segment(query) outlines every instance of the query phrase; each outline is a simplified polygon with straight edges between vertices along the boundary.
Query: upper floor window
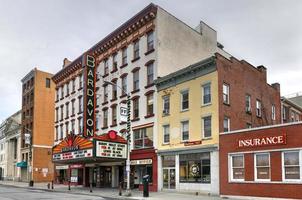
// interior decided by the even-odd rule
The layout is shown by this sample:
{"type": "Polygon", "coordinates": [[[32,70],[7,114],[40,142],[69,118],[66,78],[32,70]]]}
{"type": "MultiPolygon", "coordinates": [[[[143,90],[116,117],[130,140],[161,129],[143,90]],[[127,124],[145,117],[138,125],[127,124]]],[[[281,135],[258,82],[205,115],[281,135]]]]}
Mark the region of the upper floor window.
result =
{"type": "Polygon", "coordinates": [[[133,119],[135,119],[139,118],[139,98],[135,98],[134,100],[133,98],[133,119]]]}
{"type": "Polygon", "coordinates": [[[63,139],[64,136],[63,125],[64,124],[60,125],[60,139],[63,139]]]}
{"type": "Polygon", "coordinates": [[[149,116],[154,114],[153,107],[153,93],[151,94],[149,94],[146,96],[147,100],[147,115],[149,116]]]}
{"type": "Polygon", "coordinates": [[[83,134],[83,118],[81,117],[79,118],[78,119],[78,134],[81,134],[79,135],[83,134]]]}
{"type": "Polygon", "coordinates": [[[83,112],[83,100],[82,96],[80,96],[78,97],[79,105],[79,113],[83,112]]]}
{"type": "Polygon", "coordinates": [[[223,124],[224,132],[229,132],[230,130],[230,118],[226,116],[224,118],[223,124]]]}
{"type": "Polygon", "coordinates": [[[148,148],[153,147],[153,127],[146,127],[148,128],[144,128],[133,130],[134,140],[134,149],[148,148]]]}
{"type": "Polygon", "coordinates": [[[46,88],[50,88],[51,81],[50,78],[46,78],[46,88]]]}
{"type": "Polygon", "coordinates": [[[105,59],[104,62],[104,75],[110,74],[109,73],[109,64],[108,59],[105,59]]]}
{"type": "Polygon", "coordinates": [[[69,83],[70,82],[66,83],[66,96],[70,95],[69,94],[69,83]]]}
{"type": "Polygon", "coordinates": [[[283,176],[283,180],[287,180],[289,181],[293,180],[293,181],[297,180],[301,180],[301,170],[300,151],[287,151],[283,152],[283,167],[282,172],[283,176]]]}
{"type": "Polygon", "coordinates": [[[270,178],[270,154],[268,153],[257,153],[259,154],[255,154],[256,165],[255,166],[256,176],[256,180],[269,180],[270,178]]]}
{"type": "Polygon", "coordinates": [[[247,113],[251,112],[251,96],[248,94],[246,94],[245,98],[246,112],[249,112],[247,113]]]}
{"type": "Polygon", "coordinates": [[[59,121],[59,110],[58,106],[55,110],[55,114],[56,118],[55,117],[56,122],[59,121]]]}
{"type": "Polygon", "coordinates": [[[65,106],[66,108],[66,118],[70,117],[69,116],[69,102],[67,102],[65,106]]]}
{"type": "Polygon", "coordinates": [[[235,180],[244,181],[245,177],[244,160],[244,156],[241,154],[237,154],[239,155],[232,155],[231,158],[231,180],[235,180]]]}
{"type": "Polygon", "coordinates": [[[203,117],[202,120],[203,137],[204,138],[210,138],[212,136],[211,131],[211,116],[205,116],[207,117],[203,117]]]}
{"type": "Polygon", "coordinates": [[[134,60],[139,58],[139,40],[136,40],[133,44],[133,58],[134,60]]]}
{"type": "Polygon", "coordinates": [[[103,110],[103,127],[106,128],[108,127],[108,109],[104,109],[106,110],[103,110]]]}
{"type": "Polygon", "coordinates": [[[69,122],[66,122],[65,125],[65,133],[68,134],[69,134],[69,122]]]}
{"type": "Polygon", "coordinates": [[[55,140],[56,142],[59,138],[58,139],[59,135],[59,129],[57,125],[55,128],[55,140]]]}
{"type": "Polygon", "coordinates": [[[139,89],[139,70],[138,70],[134,72],[133,73],[133,91],[135,91],[139,89]]]}
{"type": "Polygon", "coordinates": [[[182,141],[188,141],[189,139],[189,121],[182,121],[181,124],[181,131],[182,141]]]}
{"type": "Polygon", "coordinates": [[[127,47],[124,47],[122,50],[122,65],[128,64],[127,63],[127,47]]]}
{"type": "Polygon", "coordinates": [[[261,101],[260,100],[256,100],[256,115],[257,117],[261,117],[262,115],[261,108],[262,110],[261,105],[261,101]]]}
{"type": "Polygon", "coordinates": [[[148,33],[147,36],[147,51],[150,51],[154,49],[154,32],[152,31],[148,33]]]}
{"type": "Polygon", "coordinates": [[[125,95],[127,94],[127,76],[122,77],[122,81],[121,79],[122,85],[122,94],[125,95]]]}
{"type": "Polygon", "coordinates": [[[64,98],[64,84],[61,88],[61,99],[64,98]]]}
{"type": "Polygon", "coordinates": [[[286,107],[284,106],[282,106],[282,116],[283,120],[286,120],[286,107]]]}
{"type": "Polygon", "coordinates": [[[117,61],[117,53],[114,53],[112,57],[112,71],[113,71],[117,70],[117,66],[118,68],[117,64],[118,66],[117,61]]]}
{"type": "Polygon", "coordinates": [[[147,85],[150,85],[154,83],[154,63],[149,63],[151,64],[147,65],[147,85]]]}
{"type": "Polygon", "coordinates": [[[276,120],[276,110],[275,105],[272,105],[272,120],[276,120]]]}
{"type": "MultiPolygon", "coordinates": [[[[56,91],[56,101],[60,100],[59,99],[59,88],[57,88],[56,91]]],[[[25,101],[24,100],[24,102],[25,102],[25,101]]]]}
{"type": "Polygon", "coordinates": [[[83,86],[83,75],[81,73],[79,76],[79,88],[80,90],[83,86]]]}
{"type": "Polygon", "coordinates": [[[223,85],[223,103],[228,104],[230,103],[229,98],[229,85],[225,83],[223,85]]]}
{"type": "Polygon", "coordinates": [[[72,92],[76,91],[75,90],[75,79],[73,79],[72,82],[72,92]]]}
{"type": "Polygon", "coordinates": [[[115,105],[116,106],[112,106],[112,125],[116,125],[117,123],[117,106],[115,105]]]}
{"type": "Polygon", "coordinates": [[[170,126],[168,125],[164,125],[163,128],[163,143],[166,144],[170,142],[170,126]]]}
{"type": "Polygon", "coordinates": [[[113,80],[112,83],[112,100],[118,99],[117,98],[117,80],[113,80]]]}
{"type": "Polygon", "coordinates": [[[210,104],[211,102],[211,83],[208,83],[202,86],[202,91],[203,95],[202,102],[203,105],[210,104]]]}
{"type": "Polygon", "coordinates": [[[163,97],[163,115],[168,115],[170,112],[170,96],[168,95],[164,96],[163,97]]]}
{"type": "Polygon", "coordinates": [[[71,123],[71,133],[74,134],[75,134],[75,120],[72,120],[71,123]]]}
{"type": "Polygon", "coordinates": [[[189,109],[189,90],[184,90],[186,91],[182,91],[181,94],[181,111],[184,111],[189,109]]]}
{"type": "Polygon", "coordinates": [[[108,85],[104,85],[103,89],[104,87],[104,102],[107,102],[108,100],[108,85]]]}
{"type": "Polygon", "coordinates": [[[64,110],[64,105],[61,105],[61,118],[59,119],[63,120],[64,117],[63,112],[64,114],[63,108],[64,110]]]}
{"type": "Polygon", "coordinates": [[[75,102],[74,98],[71,102],[71,114],[74,115],[75,113],[75,102]]]}

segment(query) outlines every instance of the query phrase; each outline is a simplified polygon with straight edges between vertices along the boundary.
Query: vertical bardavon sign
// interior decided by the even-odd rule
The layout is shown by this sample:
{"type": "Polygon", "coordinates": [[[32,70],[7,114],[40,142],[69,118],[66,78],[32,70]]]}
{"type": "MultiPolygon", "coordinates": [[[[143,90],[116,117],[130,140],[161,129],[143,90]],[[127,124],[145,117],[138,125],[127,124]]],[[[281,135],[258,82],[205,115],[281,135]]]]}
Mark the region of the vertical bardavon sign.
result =
{"type": "Polygon", "coordinates": [[[83,133],[84,137],[92,137],[94,136],[95,126],[95,80],[96,82],[95,73],[95,59],[93,56],[86,54],[82,62],[85,75],[84,97],[84,121],[83,119],[84,125],[84,131],[83,133]]]}

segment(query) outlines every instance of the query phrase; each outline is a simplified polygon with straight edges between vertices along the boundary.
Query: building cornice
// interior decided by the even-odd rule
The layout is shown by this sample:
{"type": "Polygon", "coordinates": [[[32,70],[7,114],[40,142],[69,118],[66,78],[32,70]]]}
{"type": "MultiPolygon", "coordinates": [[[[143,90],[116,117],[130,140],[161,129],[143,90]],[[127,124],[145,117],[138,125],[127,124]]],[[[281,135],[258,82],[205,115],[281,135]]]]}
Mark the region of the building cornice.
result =
{"type": "Polygon", "coordinates": [[[82,67],[82,56],[87,53],[91,54],[96,57],[102,54],[118,43],[122,41],[126,38],[131,34],[140,28],[148,22],[156,17],[157,10],[157,6],[151,3],[141,11],[134,16],[119,27],[99,42],[76,59],[67,66],[62,69],[52,77],[53,80],[56,84],[63,80],[71,74],[82,67]]]}

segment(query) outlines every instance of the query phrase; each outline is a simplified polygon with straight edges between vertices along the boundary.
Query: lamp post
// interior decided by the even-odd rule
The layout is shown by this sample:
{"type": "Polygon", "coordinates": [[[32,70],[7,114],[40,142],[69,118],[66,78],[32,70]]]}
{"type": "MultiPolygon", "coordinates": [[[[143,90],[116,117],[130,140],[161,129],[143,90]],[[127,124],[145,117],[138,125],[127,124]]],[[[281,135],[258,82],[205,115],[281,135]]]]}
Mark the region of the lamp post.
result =
{"type": "Polygon", "coordinates": [[[131,196],[130,181],[130,153],[131,135],[130,133],[131,129],[131,121],[130,116],[131,106],[130,97],[130,93],[128,93],[121,87],[114,83],[108,81],[104,81],[104,83],[109,84],[118,88],[123,92],[121,93],[123,93],[127,95],[127,137],[126,135],[127,141],[127,157],[126,164],[127,182],[127,196],[131,196]]]}

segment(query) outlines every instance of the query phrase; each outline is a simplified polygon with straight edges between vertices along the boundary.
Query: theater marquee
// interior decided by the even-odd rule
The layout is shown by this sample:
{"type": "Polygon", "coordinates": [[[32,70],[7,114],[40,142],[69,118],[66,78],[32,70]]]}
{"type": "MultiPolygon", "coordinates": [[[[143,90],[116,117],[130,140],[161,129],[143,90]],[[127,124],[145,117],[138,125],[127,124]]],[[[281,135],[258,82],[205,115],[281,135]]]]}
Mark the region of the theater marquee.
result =
{"type": "Polygon", "coordinates": [[[127,144],[113,142],[103,141],[96,141],[96,157],[111,158],[126,159],[127,157],[127,144]]]}

